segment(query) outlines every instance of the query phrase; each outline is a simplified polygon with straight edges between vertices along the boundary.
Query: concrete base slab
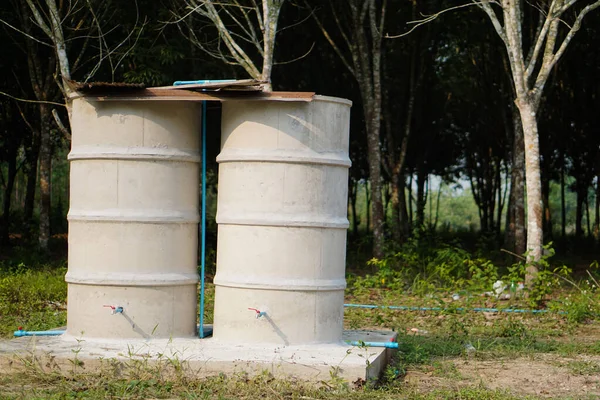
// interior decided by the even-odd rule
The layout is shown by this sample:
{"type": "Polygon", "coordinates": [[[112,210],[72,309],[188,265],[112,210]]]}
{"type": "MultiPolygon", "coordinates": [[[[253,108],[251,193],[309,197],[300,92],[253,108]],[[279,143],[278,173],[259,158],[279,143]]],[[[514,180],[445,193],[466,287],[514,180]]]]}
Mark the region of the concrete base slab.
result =
{"type": "MultiPolygon", "coordinates": [[[[202,339],[102,340],[63,335],[52,337],[23,337],[0,342],[0,371],[8,372],[22,368],[34,359],[39,368],[72,371],[75,367],[81,372],[93,372],[109,365],[113,369],[118,363],[120,373],[126,373],[128,367],[140,367],[140,361],[154,366],[161,363],[167,366],[181,365],[187,373],[197,377],[204,377],[223,373],[228,375],[261,373],[267,371],[277,377],[298,379],[310,381],[328,381],[334,376],[351,382],[378,378],[390,360],[394,350],[380,347],[360,347],[350,346],[345,343],[322,345],[282,346],[272,345],[225,344],[213,338],[202,339]]],[[[362,331],[344,331],[344,341],[387,342],[396,340],[396,333],[389,331],[362,331]]]]}

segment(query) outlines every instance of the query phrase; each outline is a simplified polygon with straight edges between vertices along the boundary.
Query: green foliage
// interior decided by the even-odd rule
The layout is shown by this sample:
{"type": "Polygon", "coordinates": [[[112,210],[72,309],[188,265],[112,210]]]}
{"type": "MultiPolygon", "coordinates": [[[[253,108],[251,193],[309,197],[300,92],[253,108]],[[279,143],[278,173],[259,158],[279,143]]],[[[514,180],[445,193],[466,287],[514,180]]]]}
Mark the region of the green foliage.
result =
{"type": "Polygon", "coordinates": [[[125,80],[130,83],[143,83],[149,86],[158,86],[162,84],[167,84],[174,79],[168,75],[174,64],[181,61],[184,57],[184,54],[176,48],[167,44],[158,44],[153,46],[136,48],[129,54],[128,61],[131,68],[124,73],[125,80]]]}
{"type": "Polygon", "coordinates": [[[465,261],[468,267],[471,278],[470,282],[472,287],[480,289],[489,289],[498,278],[498,267],[489,260],[479,258],[474,260],[470,259],[465,261]]]}
{"type": "Polygon", "coordinates": [[[594,318],[600,315],[600,296],[596,293],[590,293],[586,291],[568,295],[564,300],[557,301],[549,308],[554,309],[558,309],[560,306],[560,310],[566,312],[566,317],[569,322],[574,325],[582,323],[594,318]]]}
{"type": "Polygon", "coordinates": [[[591,320],[600,315],[600,291],[598,281],[593,275],[598,269],[598,263],[595,261],[590,264],[591,273],[588,269],[589,279],[578,283],[568,280],[573,285],[576,290],[550,302],[548,305],[550,309],[560,311],[566,312],[566,318],[570,324],[575,325],[591,320]]]}
{"type": "Polygon", "coordinates": [[[402,245],[398,251],[392,252],[383,259],[371,259],[367,264],[375,273],[369,274],[364,277],[354,277],[350,280],[351,286],[357,292],[370,288],[379,287],[395,290],[404,290],[409,289],[413,294],[422,295],[435,292],[437,288],[454,289],[468,289],[478,291],[489,290],[498,276],[498,267],[490,260],[483,257],[474,257],[456,243],[444,243],[439,236],[426,232],[421,232],[402,245]]]}
{"type": "MultiPolygon", "coordinates": [[[[478,388],[476,383],[457,392],[435,387],[411,387],[402,382],[402,377],[415,371],[424,370],[439,378],[463,381],[466,377],[455,360],[473,359],[480,360],[514,359],[538,353],[571,356],[585,354],[600,355],[600,344],[580,341],[566,335],[565,324],[569,317],[556,314],[528,315],[496,314],[491,322],[481,314],[461,311],[457,307],[466,307],[467,298],[445,305],[440,297],[428,300],[450,308],[450,312],[428,313],[382,310],[347,310],[346,317],[355,315],[356,329],[371,326],[371,322],[398,332],[399,350],[380,383],[369,382],[356,389],[339,378],[334,367],[331,375],[318,385],[308,385],[292,380],[280,380],[265,371],[257,375],[221,376],[193,380],[187,375],[185,362],[171,359],[168,364],[176,373],[168,373],[144,360],[129,360],[130,374],[124,379],[122,368],[115,368],[95,374],[83,374],[80,368],[67,378],[49,373],[19,374],[21,381],[16,385],[0,377],[0,387],[12,387],[12,394],[9,398],[209,398],[260,398],[405,399],[466,398],[475,399],[510,399],[515,398],[501,391],[489,391],[478,388]],[[419,334],[408,333],[410,327],[419,327],[419,334]],[[560,340],[547,339],[551,336],[560,336],[560,340]]],[[[1,266],[0,307],[13,307],[0,309],[0,315],[6,316],[8,312],[29,317],[25,322],[1,319],[2,325],[9,325],[10,331],[19,324],[28,329],[47,329],[60,326],[58,318],[65,313],[54,310],[42,300],[63,302],[66,294],[63,275],[65,267],[39,266],[33,269],[19,262],[1,266]],[[32,314],[30,308],[37,310],[32,314]]],[[[401,272],[394,270],[395,264],[374,262],[373,268],[381,266],[384,282],[373,277],[363,280],[371,284],[372,288],[362,288],[368,297],[383,290],[390,294],[389,300],[396,304],[405,304],[409,296],[402,290],[391,290],[386,285],[405,285],[401,272]]],[[[591,299],[595,299],[597,282],[592,278],[579,284],[578,290],[569,292],[560,305],[565,306],[570,294],[573,305],[579,301],[577,296],[587,295],[591,299]]],[[[483,264],[466,274],[471,281],[485,281],[493,279],[493,264],[483,264]]],[[[577,360],[566,366],[573,374],[592,375],[597,373],[597,364],[577,360]]],[[[370,356],[368,348],[358,347],[368,363],[370,356]]],[[[212,301],[213,295],[211,291],[206,297],[212,301]]],[[[446,256],[445,260],[452,259],[447,253],[440,252],[446,256]]]]}
{"type": "MultiPolygon", "coordinates": [[[[529,305],[535,308],[546,305],[550,298],[549,296],[555,291],[560,288],[562,283],[567,282],[573,271],[565,265],[551,266],[550,259],[556,254],[551,242],[544,246],[544,252],[540,260],[536,265],[538,269],[538,273],[536,278],[528,289],[528,297],[529,305]]],[[[525,261],[515,264],[508,268],[508,275],[503,278],[507,281],[513,282],[525,280],[527,265],[525,261]]]]}
{"type": "Polygon", "coordinates": [[[567,364],[568,369],[575,375],[587,375],[598,376],[600,373],[600,362],[594,361],[572,361],[567,364]]]}
{"type": "Polygon", "coordinates": [[[526,327],[521,320],[509,316],[506,320],[501,323],[498,335],[499,337],[512,338],[518,338],[523,339],[528,337],[528,332],[526,327]]]}
{"type": "Polygon", "coordinates": [[[6,268],[0,272],[0,336],[9,336],[21,326],[26,330],[43,330],[55,328],[63,325],[66,321],[65,305],[67,288],[64,278],[66,272],[65,268],[28,269],[22,262],[15,267],[6,268]]]}

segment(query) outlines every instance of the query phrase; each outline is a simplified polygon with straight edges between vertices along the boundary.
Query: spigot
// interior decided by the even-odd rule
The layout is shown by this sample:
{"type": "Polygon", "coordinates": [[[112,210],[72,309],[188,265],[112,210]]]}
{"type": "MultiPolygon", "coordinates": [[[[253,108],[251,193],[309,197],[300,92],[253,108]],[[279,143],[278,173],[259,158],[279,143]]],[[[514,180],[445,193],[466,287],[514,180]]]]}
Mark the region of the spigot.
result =
{"type": "Polygon", "coordinates": [[[123,307],[119,306],[105,305],[102,307],[110,308],[111,310],[111,315],[113,315],[119,313],[123,313],[123,307]]]}
{"type": "Polygon", "coordinates": [[[253,308],[248,308],[248,310],[255,311],[257,319],[266,315],[266,312],[258,310],[259,309],[253,308]]]}

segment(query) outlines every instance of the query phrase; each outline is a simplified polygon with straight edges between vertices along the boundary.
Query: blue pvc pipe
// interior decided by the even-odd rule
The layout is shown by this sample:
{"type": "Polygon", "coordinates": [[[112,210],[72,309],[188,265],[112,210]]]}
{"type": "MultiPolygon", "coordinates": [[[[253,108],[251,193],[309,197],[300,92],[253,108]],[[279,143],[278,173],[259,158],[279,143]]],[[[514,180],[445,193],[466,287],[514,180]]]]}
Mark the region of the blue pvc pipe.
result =
{"type": "Polygon", "coordinates": [[[226,79],[222,80],[205,80],[185,81],[174,81],[173,86],[185,85],[192,84],[200,84],[221,83],[234,82],[237,80],[233,79],[226,79]]]}
{"type": "Polygon", "coordinates": [[[201,191],[202,189],[201,197],[201,275],[200,279],[201,283],[200,292],[199,317],[199,325],[198,334],[201,339],[205,337],[204,326],[205,281],[205,269],[206,247],[206,152],[206,126],[207,106],[206,101],[202,101],[202,132],[201,136],[202,146],[202,152],[201,191]]]}
{"type": "Polygon", "coordinates": [[[357,346],[376,347],[382,347],[394,349],[398,349],[400,345],[396,342],[368,342],[356,341],[352,341],[350,342],[346,342],[353,346],[357,346]]]}
{"type": "Polygon", "coordinates": [[[15,337],[34,336],[58,336],[64,334],[65,332],[64,330],[36,331],[30,331],[18,330],[13,332],[15,337]]]}
{"type": "MultiPolygon", "coordinates": [[[[351,308],[378,309],[404,310],[407,311],[446,311],[451,310],[462,311],[485,312],[495,312],[518,313],[531,313],[536,314],[549,312],[549,310],[540,310],[518,309],[514,309],[508,308],[504,309],[492,308],[473,308],[469,309],[460,307],[451,309],[438,307],[422,307],[400,306],[379,306],[375,305],[353,304],[344,304],[344,307],[351,308]]],[[[564,311],[559,311],[558,314],[568,314],[564,311]]]]}
{"type": "Polygon", "coordinates": [[[344,304],[344,307],[353,308],[377,309],[390,309],[394,310],[417,311],[442,311],[443,309],[439,307],[420,307],[398,306],[379,306],[375,305],[353,304],[344,304]]]}
{"type": "MultiPolygon", "coordinates": [[[[206,248],[206,152],[206,124],[207,104],[204,100],[202,103],[202,132],[201,136],[202,148],[202,157],[201,186],[202,188],[201,201],[201,266],[199,310],[199,323],[198,334],[199,338],[204,338],[212,334],[212,330],[207,330],[205,333],[204,324],[205,284],[205,270],[206,248]]],[[[193,84],[225,83],[230,82],[235,82],[235,79],[225,79],[221,80],[203,80],[181,81],[174,81],[173,86],[193,84]]]]}

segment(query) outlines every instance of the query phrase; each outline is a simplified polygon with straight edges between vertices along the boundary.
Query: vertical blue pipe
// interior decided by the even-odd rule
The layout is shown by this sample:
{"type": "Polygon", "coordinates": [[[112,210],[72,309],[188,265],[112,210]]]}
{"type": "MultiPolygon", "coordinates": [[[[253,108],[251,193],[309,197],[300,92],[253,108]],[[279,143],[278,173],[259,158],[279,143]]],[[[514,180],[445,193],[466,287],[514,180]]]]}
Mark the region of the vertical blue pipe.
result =
{"type": "Polygon", "coordinates": [[[207,106],[206,101],[202,101],[202,133],[201,137],[202,155],[201,188],[202,192],[201,197],[201,278],[199,316],[199,324],[198,333],[200,338],[204,338],[204,303],[205,281],[205,266],[206,244],[206,122],[207,106]]]}

